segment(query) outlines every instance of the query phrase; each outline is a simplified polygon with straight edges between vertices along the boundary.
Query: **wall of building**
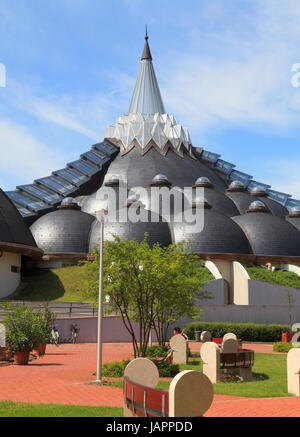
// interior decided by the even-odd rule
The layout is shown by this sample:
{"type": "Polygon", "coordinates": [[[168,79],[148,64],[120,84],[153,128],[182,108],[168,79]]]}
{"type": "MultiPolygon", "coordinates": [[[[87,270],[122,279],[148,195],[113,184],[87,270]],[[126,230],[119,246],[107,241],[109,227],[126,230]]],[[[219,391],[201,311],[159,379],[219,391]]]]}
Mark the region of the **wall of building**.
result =
{"type": "MultiPolygon", "coordinates": [[[[247,306],[243,305],[212,306],[206,305],[201,305],[202,312],[201,313],[201,321],[214,322],[252,323],[265,324],[289,324],[289,308],[285,305],[251,305],[247,306]]],[[[300,305],[292,307],[292,313],[293,323],[300,322],[300,305]]],[[[194,321],[187,318],[183,318],[175,324],[180,325],[194,321]]]]}
{"type": "Polygon", "coordinates": [[[198,300],[197,303],[200,306],[204,304],[207,305],[227,305],[229,302],[229,294],[227,282],[223,280],[225,279],[217,279],[208,282],[204,284],[201,291],[208,292],[210,293],[211,297],[211,299],[207,300],[198,300]]]}
{"type": "MultiPolygon", "coordinates": [[[[88,342],[97,342],[97,317],[93,317],[89,318],[71,318],[58,319],[54,322],[59,332],[60,339],[69,339],[71,336],[71,325],[76,325],[79,329],[77,336],[77,342],[81,343],[88,342]]],[[[115,317],[104,317],[103,322],[103,341],[107,343],[120,342],[131,342],[131,337],[125,327],[121,318],[115,317]]],[[[136,337],[139,339],[139,332],[137,323],[133,323],[136,337]]],[[[154,330],[152,336],[153,341],[157,341],[154,330]]]]}
{"type": "Polygon", "coordinates": [[[4,252],[2,256],[0,256],[0,298],[4,298],[15,292],[20,283],[21,279],[20,271],[21,267],[21,255],[10,253],[4,252]],[[13,272],[11,267],[17,268],[17,272],[13,272]]]}
{"type": "Polygon", "coordinates": [[[284,306],[288,306],[288,296],[291,296],[292,300],[291,301],[296,305],[300,306],[300,289],[290,288],[274,284],[253,280],[249,280],[248,283],[249,305],[261,305],[284,306]]]}

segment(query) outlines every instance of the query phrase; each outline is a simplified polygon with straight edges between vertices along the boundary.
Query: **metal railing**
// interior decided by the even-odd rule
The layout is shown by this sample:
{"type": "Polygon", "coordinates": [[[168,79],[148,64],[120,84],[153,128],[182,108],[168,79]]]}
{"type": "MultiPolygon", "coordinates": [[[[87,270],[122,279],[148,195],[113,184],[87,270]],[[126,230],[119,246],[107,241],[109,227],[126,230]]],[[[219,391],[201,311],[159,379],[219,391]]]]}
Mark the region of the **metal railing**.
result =
{"type": "Polygon", "coordinates": [[[28,305],[37,310],[42,307],[46,303],[51,311],[56,314],[58,318],[92,317],[96,317],[98,313],[98,310],[96,306],[89,303],[73,303],[47,302],[38,302],[16,301],[0,301],[0,319],[4,316],[6,312],[3,308],[3,303],[11,303],[17,305],[23,306],[28,305]]]}

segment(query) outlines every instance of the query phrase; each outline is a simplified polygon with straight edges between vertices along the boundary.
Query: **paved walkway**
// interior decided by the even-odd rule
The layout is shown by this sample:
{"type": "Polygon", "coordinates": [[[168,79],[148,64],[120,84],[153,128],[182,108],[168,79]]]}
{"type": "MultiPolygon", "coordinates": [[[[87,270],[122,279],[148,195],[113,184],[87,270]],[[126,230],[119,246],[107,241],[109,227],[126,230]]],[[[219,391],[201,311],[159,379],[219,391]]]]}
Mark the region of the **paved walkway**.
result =
{"type": "MultiPolygon", "coordinates": [[[[122,389],[104,386],[93,386],[85,384],[95,379],[94,373],[96,369],[96,344],[67,344],[56,347],[48,344],[46,356],[30,363],[28,366],[10,366],[0,367],[0,401],[7,401],[37,403],[50,403],[95,406],[115,406],[122,407],[123,402],[122,389]]],[[[206,415],[210,417],[257,417],[261,416],[272,417],[300,417],[300,398],[285,398],[255,399],[221,395],[215,395],[213,405],[206,415]]],[[[104,344],[104,361],[108,362],[125,359],[132,358],[131,344],[104,344]]],[[[196,349],[197,344],[193,344],[192,350],[196,349]]],[[[265,352],[261,345],[257,346],[265,352]]]]}

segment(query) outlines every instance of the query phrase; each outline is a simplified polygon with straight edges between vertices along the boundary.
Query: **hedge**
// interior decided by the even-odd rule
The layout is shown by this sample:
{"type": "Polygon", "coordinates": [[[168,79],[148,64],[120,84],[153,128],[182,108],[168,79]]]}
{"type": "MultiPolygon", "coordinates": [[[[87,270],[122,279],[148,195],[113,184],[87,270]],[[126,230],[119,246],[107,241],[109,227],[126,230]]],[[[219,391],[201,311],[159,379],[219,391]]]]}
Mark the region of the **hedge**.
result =
{"type": "Polygon", "coordinates": [[[193,322],[185,325],[185,332],[190,340],[195,340],[195,331],[209,331],[213,337],[219,338],[230,332],[235,333],[238,338],[244,341],[271,342],[276,342],[281,341],[281,332],[290,332],[291,330],[288,325],[281,325],[275,324],[271,325],[248,323],[236,323],[214,322],[193,322]]]}

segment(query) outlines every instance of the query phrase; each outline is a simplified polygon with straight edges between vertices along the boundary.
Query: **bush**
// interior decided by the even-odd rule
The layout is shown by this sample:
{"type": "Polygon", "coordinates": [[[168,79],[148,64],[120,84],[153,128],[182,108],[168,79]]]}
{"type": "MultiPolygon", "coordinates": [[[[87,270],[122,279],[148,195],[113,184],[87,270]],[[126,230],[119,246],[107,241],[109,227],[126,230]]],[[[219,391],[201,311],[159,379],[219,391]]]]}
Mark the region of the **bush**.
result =
{"type": "MultiPolygon", "coordinates": [[[[273,346],[273,351],[276,352],[288,353],[290,350],[294,348],[293,344],[292,343],[280,342],[275,342],[273,346]]],[[[296,346],[299,348],[300,348],[300,346],[296,346]]]]}
{"type": "MultiPolygon", "coordinates": [[[[102,372],[103,376],[108,377],[123,378],[125,369],[128,364],[129,364],[130,360],[124,360],[120,362],[105,363],[102,368],[102,372]]],[[[160,377],[172,377],[176,375],[179,371],[179,366],[176,364],[172,364],[168,361],[163,361],[152,359],[152,360],[158,368],[160,377]]]]}
{"type": "Polygon", "coordinates": [[[40,322],[40,318],[38,314],[34,312],[33,308],[29,306],[20,306],[6,303],[1,306],[7,313],[3,320],[6,330],[6,342],[8,350],[16,352],[30,352],[41,343],[41,340],[44,335],[43,329],[40,322]]]}
{"type": "Polygon", "coordinates": [[[185,330],[186,335],[191,339],[195,339],[195,331],[207,331],[211,332],[212,336],[219,338],[230,332],[235,333],[238,338],[244,341],[271,342],[277,342],[281,340],[281,332],[291,332],[289,325],[269,325],[249,323],[236,323],[214,322],[193,322],[186,325],[185,330]]]}
{"type": "Polygon", "coordinates": [[[172,364],[168,361],[166,360],[164,361],[153,359],[152,360],[156,365],[158,368],[160,377],[173,377],[178,374],[180,369],[178,364],[172,364]]]}
{"type": "Polygon", "coordinates": [[[276,352],[280,352],[285,353],[289,352],[289,350],[293,348],[293,347],[292,343],[279,342],[275,342],[273,346],[273,351],[276,352]]]}
{"type": "Polygon", "coordinates": [[[103,376],[108,377],[117,377],[121,378],[124,376],[124,372],[127,365],[129,364],[130,360],[124,360],[120,362],[117,361],[109,363],[105,363],[102,367],[102,372],[103,376]]]}
{"type": "Polygon", "coordinates": [[[168,346],[158,345],[156,346],[149,346],[146,351],[146,357],[164,357],[167,355],[168,351],[168,346]]]}

